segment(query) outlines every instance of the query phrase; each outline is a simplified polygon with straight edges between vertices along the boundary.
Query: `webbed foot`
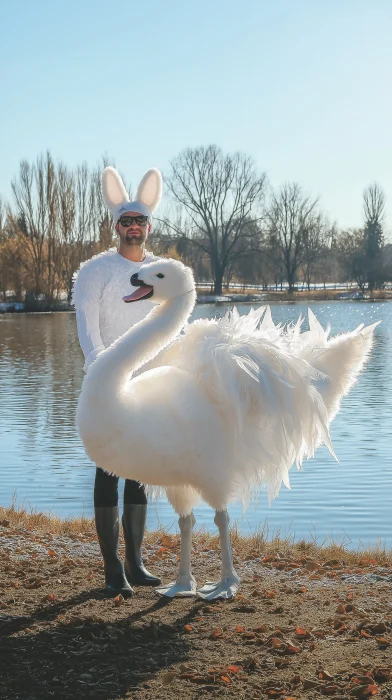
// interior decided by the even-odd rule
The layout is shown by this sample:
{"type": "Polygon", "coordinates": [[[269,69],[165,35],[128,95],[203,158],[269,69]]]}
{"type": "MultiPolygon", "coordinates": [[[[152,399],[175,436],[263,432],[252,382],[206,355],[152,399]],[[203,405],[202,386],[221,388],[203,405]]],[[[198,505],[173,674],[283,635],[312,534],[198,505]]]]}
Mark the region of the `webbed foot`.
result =
{"type": "Polygon", "coordinates": [[[224,578],[217,582],[208,582],[201,588],[197,590],[197,597],[206,600],[230,599],[236,596],[240,585],[240,580],[238,576],[232,575],[224,578]]]}
{"type": "Polygon", "coordinates": [[[159,595],[171,598],[178,597],[196,597],[197,583],[193,575],[184,575],[178,577],[176,581],[171,582],[165,585],[160,585],[153,590],[159,595]]]}

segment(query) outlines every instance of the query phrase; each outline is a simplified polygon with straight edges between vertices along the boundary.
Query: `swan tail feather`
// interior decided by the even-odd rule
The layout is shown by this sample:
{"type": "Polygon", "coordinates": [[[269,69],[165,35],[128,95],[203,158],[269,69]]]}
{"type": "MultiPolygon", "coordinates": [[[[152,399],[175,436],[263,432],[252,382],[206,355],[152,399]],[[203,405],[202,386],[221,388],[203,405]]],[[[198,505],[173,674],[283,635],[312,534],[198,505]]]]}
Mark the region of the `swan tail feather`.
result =
{"type": "Polygon", "coordinates": [[[317,387],[327,409],[329,421],[333,420],[339,409],[342,398],[347,395],[355,383],[369,358],[374,342],[374,332],[378,322],[365,327],[362,323],[353,331],[336,336],[326,341],[322,347],[315,345],[312,351],[313,357],[308,358],[314,368],[321,372],[324,378],[317,383],[317,387]]]}

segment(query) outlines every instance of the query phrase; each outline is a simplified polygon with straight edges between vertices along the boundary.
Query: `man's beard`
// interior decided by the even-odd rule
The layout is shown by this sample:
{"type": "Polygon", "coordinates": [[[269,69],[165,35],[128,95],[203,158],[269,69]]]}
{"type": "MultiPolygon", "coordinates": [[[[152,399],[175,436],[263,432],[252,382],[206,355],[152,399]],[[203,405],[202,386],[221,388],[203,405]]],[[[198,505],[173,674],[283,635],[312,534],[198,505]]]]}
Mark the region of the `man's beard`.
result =
{"type": "Polygon", "coordinates": [[[141,247],[145,242],[146,238],[147,237],[142,234],[136,235],[135,234],[131,235],[125,234],[122,238],[122,240],[125,245],[132,246],[137,246],[141,247]]]}

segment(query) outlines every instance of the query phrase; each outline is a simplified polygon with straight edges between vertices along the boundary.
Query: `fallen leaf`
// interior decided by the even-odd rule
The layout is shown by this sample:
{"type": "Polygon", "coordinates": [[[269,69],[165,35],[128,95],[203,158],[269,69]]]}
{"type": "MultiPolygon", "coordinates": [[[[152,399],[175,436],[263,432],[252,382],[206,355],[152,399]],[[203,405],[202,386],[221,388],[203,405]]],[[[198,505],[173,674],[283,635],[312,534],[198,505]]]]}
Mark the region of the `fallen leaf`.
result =
{"type": "Polygon", "coordinates": [[[374,681],[372,677],[365,675],[358,675],[360,676],[356,676],[352,677],[351,681],[355,684],[360,685],[374,684],[374,681]]]}
{"type": "Polygon", "coordinates": [[[278,649],[282,647],[282,643],[280,639],[276,637],[273,637],[271,640],[271,644],[272,648],[278,649]]]}
{"type": "Polygon", "coordinates": [[[162,677],[162,683],[163,685],[167,685],[171,683],[179,674],[175,671],[167,671],[162,677]]]}
{"type": "Polygon", "coordinates": [[[229,665],[227,668],[228,671],[237,674],[242,668],[242,666],[233,665],[229,665]]]}
{"type": "Polygon", "coordinates": [[[308,571],[314,571],[321,567],[320,566],[316,561],[312,560],[306,562],[305,567],[307,570],[308,571]]]}
{"type": "Polygon", "coordinates": [[[294,654],[301,653],[301,649],[291,644],[289,644],[287,648],[288,652],[294,654]]]}
{"type": "Polygon", "coordinates": [[[312,637],[312,634],[307,630],[303,628],[299,627],[297,627],[295,631],[296,635],[300,638],[308,639],[312,637]]]}
{"type": "Polygon", "coordinates": [[[360,632],[360,634],[362,637],[369,638],[371,637],[371,634],[367,632],[363,629],[361,629],[360,632]]]}
{"type": "Polygon", "coordinates": [[[368,694],[374,695],[378,694],[378,690],[377,686],[374,684],[368,686],[368,691],[370,691],[370,693],[368,694]]]}
{"type": "Polygon", "coordinates": [[[195,669],[188,665],[182,663],[181,665],[180,663],[179,670],[181,674],[183,674],[188,672],[189,673],[195,674],[196,673],[195,669]]]}
{"type": "Polygon", "coordinates": [[[163,535],[161,539],[162,545],[165,547],[170,548],[174,546],[175,544],[174,540],[168,535],[163,535]]]}
{"type": "Polygon", "coordinates": [[[376,640],[377,643],[382,646],[390,646],[392,642],[388,639],[384,637],[377,637],[376,640]]]}
{"type": "Polygon", "coordinates": [[[318,674],[319,679],[324,680],[331,680],[335,677],[329,673],[330,672],[324,670],[320,670],[318,674]]]}
{"type": "Polygon", "coordinates": [[[276,596],[276,590],[271,590],[273,591],[268,591],[264,593],[264,597],[269,599],[277,597],[276,596]]]}
{"type": "Polygon", "coordinates": [[[184,627],[184,631],[187,633],[189,633],[193,631],[193,629],[191,625],[190,624],[186,624],[184,627]]]}
{"type": "Polygon", "coordinates": [[[55,594],[53,593],[51,593],[42,598],[41,602],[53,602],[57,600],[55,594]]]}
{"type": "Polygon", "coordinates": [[[266,694],[270,697],[277,697],[281,696],[284,691],[283,692],[280,688],[272,687],[271,687],[266,690],[266,694]]]}
{"type": "Polygon", "coordinates": [[[218,629],[214,629],[212,633],[208,636],[209,639],[214,641],[222,637],[222,630],[218,629]]]}

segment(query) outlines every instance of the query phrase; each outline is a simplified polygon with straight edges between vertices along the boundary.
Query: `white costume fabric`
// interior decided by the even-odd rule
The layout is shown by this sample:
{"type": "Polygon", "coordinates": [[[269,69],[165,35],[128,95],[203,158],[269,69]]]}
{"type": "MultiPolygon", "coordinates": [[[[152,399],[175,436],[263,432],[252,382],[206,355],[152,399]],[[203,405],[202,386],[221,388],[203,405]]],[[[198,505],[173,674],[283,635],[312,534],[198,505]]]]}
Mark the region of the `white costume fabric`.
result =
{"type": "Polygon", "coordinates": [[[143,265],[159,259],[148,252],[143,262],[134,262],[127,259],[118,253],[117,249],[113,248],[97,255],[82,264],[79,270],[74,276],[73,297],[73,303],[76,309],[76,316],[79,341],[85,357],[85,372],[101,351],[109,346],[130,328],[144,318],[155,305],[149,300],[141,301],[136,304],[126,304],[122,299],[134,290],[130,281],[131,276],[139,271],[143,265]]]}
{"type": "MultiPolygon", "coordinates": [[[[143,265],[157,259],[151,253],[147,253],[143,262],[133,262],[124,257],[114,248],[95,256],[81,265],[78,273],[74,276],[73,297],[72,301],[75,306],[79,341],[85,357],[85,372],[101,351],[109,346],[134,325],[144,318],[155,304],[147,300],[132,304],[125,304],[123,297],[130,294],[133,289],[130,280],[131,276],[139,271],[143,265]]],[[[122,214],[133,211],[139,212],[151,218],[152,214],[159,205],[162,195],[162,177],[160,171],[155,168],[149,169],[142,178],[137,189],[135,200],[131,201],[120,176],[114,168],[110,166],[105,168],[102,174],[102,194],[106,205],[111,212],[115,225],[122,214]]]]}

